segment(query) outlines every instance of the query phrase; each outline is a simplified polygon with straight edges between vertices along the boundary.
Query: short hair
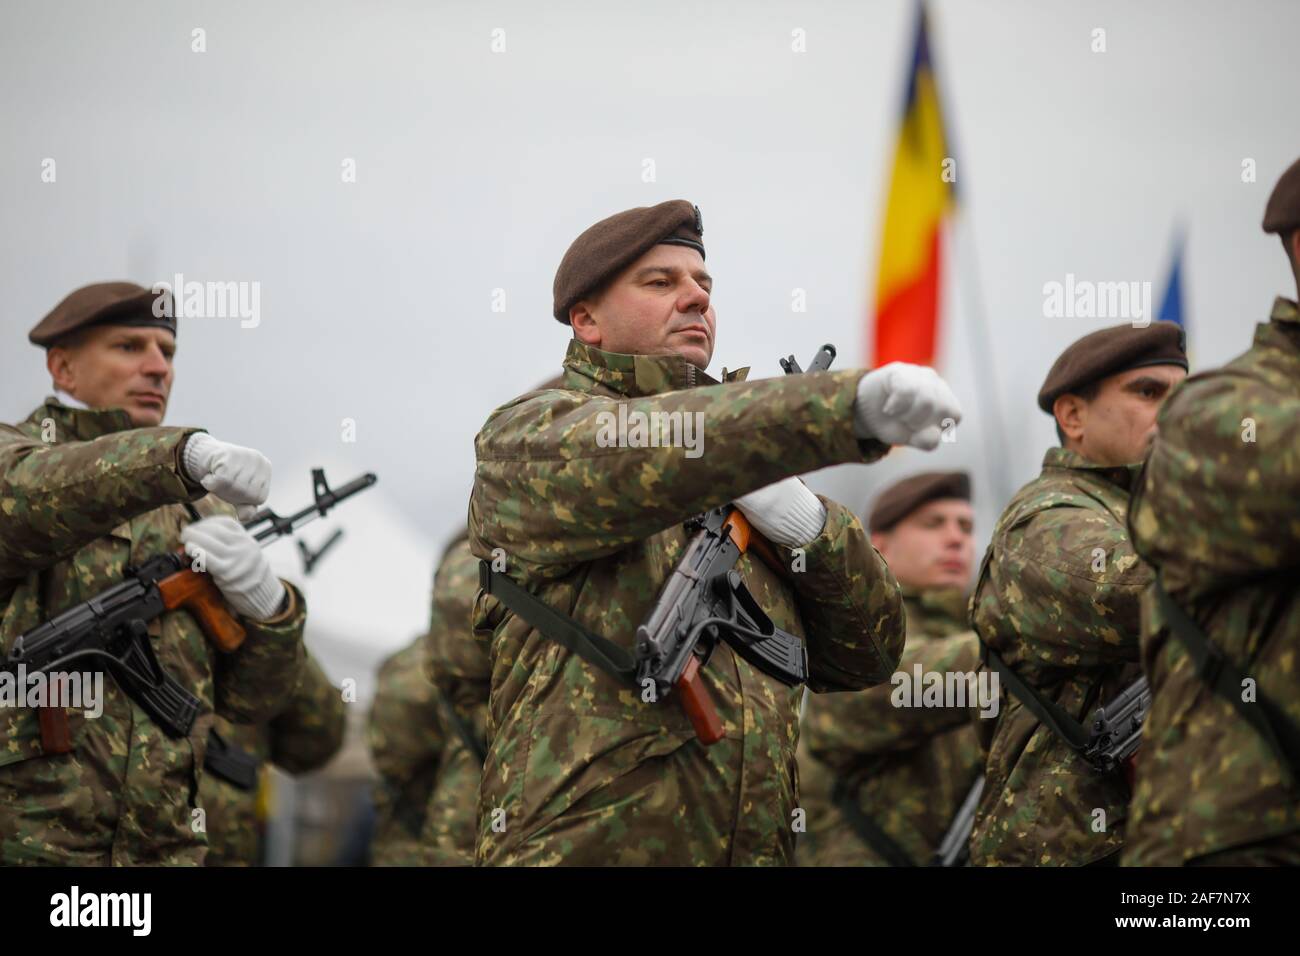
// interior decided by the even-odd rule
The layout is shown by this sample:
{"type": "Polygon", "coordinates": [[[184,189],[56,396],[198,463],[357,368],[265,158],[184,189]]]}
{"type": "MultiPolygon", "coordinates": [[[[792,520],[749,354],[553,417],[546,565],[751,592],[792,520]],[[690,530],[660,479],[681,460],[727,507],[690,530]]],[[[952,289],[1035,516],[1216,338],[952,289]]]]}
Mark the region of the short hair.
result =
{"type": "Polygon", "coordinates": [[[1292,270],[1296,275],[1299,282],[1300,280],[1300,264],[1297,263],[1292,247],[1292,242],[1297,230],[1293,229],[1279,234],[1279,237],[1292,270]]]}
{"type": "MultiPolygon", "coordinates": [[[[1097,380],[1063,394],[1072,394],[1082,399],[1086,402],[1091,402],[1096,398],[1100,390],[1101,380],[1097,380]]],[[[1054,415],[1053,415],[1057,437],[1060,444],[1063,448],[1066,443],[1066,437],[1054,415]]]]}

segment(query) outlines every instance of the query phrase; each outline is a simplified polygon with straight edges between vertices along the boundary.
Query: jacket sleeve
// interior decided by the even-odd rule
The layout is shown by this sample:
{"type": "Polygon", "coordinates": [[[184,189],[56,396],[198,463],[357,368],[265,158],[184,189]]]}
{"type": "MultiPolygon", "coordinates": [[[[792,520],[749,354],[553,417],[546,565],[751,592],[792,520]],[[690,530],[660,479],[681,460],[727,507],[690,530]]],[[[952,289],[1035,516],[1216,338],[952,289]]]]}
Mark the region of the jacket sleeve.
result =
{"type": "Polygon", "coordinates": [[[162,427],[134,429],[83,442],[47,443],[33,440],[11,426],[0,426],[0,579],[17,578],[52,565],[131,518],[167,504],[198,500],[208,492],[182,475],[179,452],[188,437],[199,429],[162,427]]]}
{"type": "Polygon", "coordinates": [[[342,747],[346,726],[346,708],[339,689],[333,686],[318,664],[309,654],[305,654],[297,686],[289,706],[270,722],[270,760],[284,771],[294,774],[303,773],[324,766],[342,747]]]}
{"type": "Polygon", "coordinates": [[[975,673],[980,668],[978,642],[972,631],[941,638],[922,638],[909,641],[889,687],[878,687],[862,693],[810,697],[808,702],[804,730],[810,752],[818,759],[843,773],[864,758],[912,749],[926,743],[937,734],[968,724],[980,705],[976,692],[968,688],[968,707],[903,706],[902,681],[908,682],[912,702],[918,702],[924,689],[913,681],[915,665],[920,665],[923,674],[975,673]]]}
{"type": "Polygon", "coordinates": [[[1077,506],[1050,506],[1034,512],[999,535],[991,546],[996,549],[977,586],[972,619],[977,632],[1001,655],[1014,651],[1008,662],[1024,661],[1048,667],[1091,668],[1114,662],[1138,660],[1141,596],[1153,579],[1151,568],[1139,559],[1126,532],[1105,512],[1077,506]],[[1026,633],[1033,640],[1019,640],[1026,633]]]}
{"type": "Polygon", "coordinates": [[[856,516],[833,500],[821,498],[828,514],[821,534],[797,554],[792,549],[778,548],[787,563],[806,635],[810,674],[809,686],[813,691],[858,690],[888,680],[904,648],[905,616],[898,586],[883,558],[875,551],[856,516]]]}
{"type": "Polygon", "coordinates": [[[476,554],[486,557],[498,547],[534,574],[558,577],[573,565],[611,554],[694,515],[778,480],[832,464],[876,460],[889,449],[877,441],[859,442],[852,433],[852,408],[862,370],[820,373],[688,389],[630,400],[570,391],[537,392],[497,411],[476,438],[477,472],[469,510],[471,540],[476,554]],[[626,420],[642,415],[693,416],[703,439],[695,458],[681,447],[621,447],[607,439],[621,404],[627,405],[626,420]]]}
{"type": "Polygon", "coordinates": [[[375,768],[382,777],[400,786],[437,766],[446,743],[437,714],[434,688],[428,679],[425,638],[420,639],[381,664],[376,692],[369,719],[369,744],[375,768]]]}
{"type": "Polygon", "coordinates": [[[269,720],[284,707],[295,691],[303,665],[304,650],[302,640],[306,616],[305,599],[293,585],[283,582],[289,597],[289,607],[278,617],[266,622],[256,622],[241,618],[247,637],[237,650],[229,654],[217,652],[215,688],[215,711],[233,723],[259,723],[269,720]]]}
{"type": "Polygon", "coordinates": [[[1300,526],[1295,503],[1300,500],[1300,398],[1240,377],[1216,373],[1203,379],[1188,380],[1161,412],[1158,434],[1134,497],[1131,523],[1140,549],[1156,565],[1178,569],[1183,582],[1223,584],[1224,579],[1237,579],[1300,565],[1300,526]]]}

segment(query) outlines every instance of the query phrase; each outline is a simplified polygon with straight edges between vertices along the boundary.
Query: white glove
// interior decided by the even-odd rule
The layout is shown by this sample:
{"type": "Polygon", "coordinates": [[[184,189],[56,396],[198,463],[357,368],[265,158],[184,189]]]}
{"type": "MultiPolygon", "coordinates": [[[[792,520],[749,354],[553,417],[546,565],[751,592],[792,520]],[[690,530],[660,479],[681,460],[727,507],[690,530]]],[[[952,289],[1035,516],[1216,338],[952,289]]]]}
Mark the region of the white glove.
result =
{"type": "Polygon", "coordinates": [[[263,504],[267,499],[271,478],[271,462],[257,450],[222,442],[203,432],[197,432],[188,437],[182,453],[182,466],[189,477],[220,498],[237,506],[254,506],[263,504]]]}
{"type": "Polygon", "coordinates": [[[827,512],[823,504],[797,477],[789,477],[736,499],[734,503],[749,521],[752,526],[771,542],[791,548],[804,546],[818,536],[824,527],[827,512]]]}
{"type": "Polygon", "coordinates": [[[263,621],[276,616],[285,598],[285,588],[272,571],[256,540],[233,517],[222,515],[201,520],[182,528],[181,539],[190,557],[202,557],[205,567],[226,600],[237,613],[252,620],[263,621]]]}
{"type": "Polygon", "coordinates": [[[950,419],[953,426],[961,421],[962,415],[957,399],[945,381],[930,367],[894,362],[866,374],[859,380],[854,406],[854,433],[859,439],[874,438],[891,445],[908,445],[932,451],[940,442],[945,421],[950,419]]]}

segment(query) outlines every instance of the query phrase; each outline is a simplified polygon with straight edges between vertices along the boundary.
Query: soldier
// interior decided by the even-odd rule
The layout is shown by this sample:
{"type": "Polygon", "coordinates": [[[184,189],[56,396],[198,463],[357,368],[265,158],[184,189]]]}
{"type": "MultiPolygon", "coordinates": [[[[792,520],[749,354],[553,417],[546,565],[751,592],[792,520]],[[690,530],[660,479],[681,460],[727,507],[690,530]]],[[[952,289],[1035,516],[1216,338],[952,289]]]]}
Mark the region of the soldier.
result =
{"type": "Polygon", "coordinates": [[[1134,554],[1125,525],[1132,480],[1154,434],[1156,413],[1169,391],[1185,377],[1187,365],[1181,328],[1161,321],[1141,328],[1123,325],[1092,332],[1068,347],[1054,363],[1038,395],[1039,408],[1055,417],[1062,447],[1047,450],[1041,474],[1015,495],[996,524],[971,601],[972,619],[1005,697],[988,746],[987,783],[976,815],[971,846],[972,865],[1082,865],[1118,859],[1129,792],[1121,773],[1099,773],[1076,752],[1088,736],[1080,723],[1138,677],[1139,598],[1152,579],[1151,570],[1134,554]]]}
{"type": "Polygon", "coordinates": [[[347,715],[340,690],[333,686],[314,659],[306,655],[295,690],[286,707],[265,724],[239,726],[219,716],[209,738],[198,804],[205,810],[209,849],[206,866],[253,866],[262,860],[259,800],[263,795],[262,767],[269,761],[288,774],[301,774],[325,766],[343,746],[347,715]]]}
{"type": "Polygon", "coordinates": [[[917,664],[923,674],[974,674],[980,668],[978,640],[966,627],[966,593],[975,554],[969,476],[963,472],[933,472],[916,475],[893,484],[880,495],[869,517],[870,539],[900,584],[906,615],[907,641],[894,683],[851,694],[810,695],[806,702],[799,752],[800,800],[806,815],[807,832],[799,837],[797,849],[800,866],[928,865],[964,798],[984,768],[971,719],[976,698],[954,702],[938,707],[896,706],[899,676],[912,683],[917,664]]]}
{"type": "MultiPolygon", "coordinates": [[[[1300,865],[1300,589],[1300,313],[1294,300],[1277,297],[1268,323],[1257,325],[1251,349],[1224,367],[1188,378],[1159,416],[1159,433],[1135,493],[1130,516],[1135,548],[1158,569],[1158,584],[1145,596],[1141,657],[1154,694],[1138,759],[1125,863],[1139,865],[1300,865]]],[[[1263,229],[1280,237],[1300,290],[1300,164],[1298,160],[1281,176],[1266,206],[1263,229]]]]}
{"type": "Polygon", "coordinates": [[[47,734],[34,708],[0,709],[0,862],[7,864],[202,864],[207,844],[197,828],[197,785],[215,712],[238,722],[264,720],[292,693],[300,665],[305,603],[295,588],[276,579],[256,543],[233,516],[236,506],[256,506],[267,498],[271,464],[258,452],[219,441],[196,428],[161,427],[174,377],[175,321],[148,289],[117,281],[84,287],[65,298],[28,336],[47,351],[47,367],[62,398],[50,397],[21,424],[0,427],[0,647],[5,653],[17,636],[70,606],[87,600],[122,580],[125,567],[185,545],[192,553],[203,552],[208,573],[247,631],[246,641],[234,653],[218,655],[188,611],[166,612],[148,628],[160,664],[203,703],[187,737],[173,739],[109,677],[104,679],[102,715],[86,718],[81,709],[53,710],[47,734]]]}
{"type": "Polygon", "coordinates": [[[483,758],[489,679],[485,653],[473,636],[469,620],[478,583],[478,568],[464,532],[446,549],[435,576],[430,632],[383,663],[370,722],[371,752],[382,779],[377,790],[377,826],[372,855],[373,864],[397,866],[466,866],[473,865],[479,785],[483,758]]]}
{"type": "Polygon", "coordinates": [[[553,316],[572,331],[562,388],[529,392],[494,411],[476,438],[477,470],[470,506],[470,540],[496,593],[509,593],[510,608],[481,591],[474,612],[475,631],[490,644],[492,682],[487,756],[481,789],[477,862],[487,864],[783,864],[792,859],[799,690],[752,666],[724,642],[698,673],[721,719],[724,738],[706,748],[672,695],[664,701],[630,680],[633,636],[689,541],[685,520],[731,501],[774,549],[773,567],[746,554],[735,565],[742,581],[775,625],[803,638],[815,691],[857,690],[887,679],[897,662],[905,634],[898,587],[850,511],[812,493],[794,475],[833,463],[875,461],[894,443],[935,448],[943,419],[961,417],[954,396],[933,370],[897,364],[869,373],[849,370],[744,382],[745,370],[708,377],[716,326],[698,209],[681,200],[621,212],[588,228],[568,249],[555,276],[553,316]],[[594,665],[598,647],[615,649],[603,667],[594,665]]]}

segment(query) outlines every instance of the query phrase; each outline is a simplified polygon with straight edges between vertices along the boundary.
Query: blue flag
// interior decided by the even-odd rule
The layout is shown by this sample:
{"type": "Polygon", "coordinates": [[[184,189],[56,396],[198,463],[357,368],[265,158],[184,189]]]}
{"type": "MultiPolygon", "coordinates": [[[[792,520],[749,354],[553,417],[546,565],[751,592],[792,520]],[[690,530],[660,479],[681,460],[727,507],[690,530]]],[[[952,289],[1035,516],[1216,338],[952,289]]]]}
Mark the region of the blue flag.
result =
{"type": "Polygon", "coordinates": [[[1184,245],[1184,237],[1181,230],[1175,235],[1171,265],[1158,315],[1159,320],[1173,322],[1186,330],[1182,284],[1182,265],[1184,245]]]}

